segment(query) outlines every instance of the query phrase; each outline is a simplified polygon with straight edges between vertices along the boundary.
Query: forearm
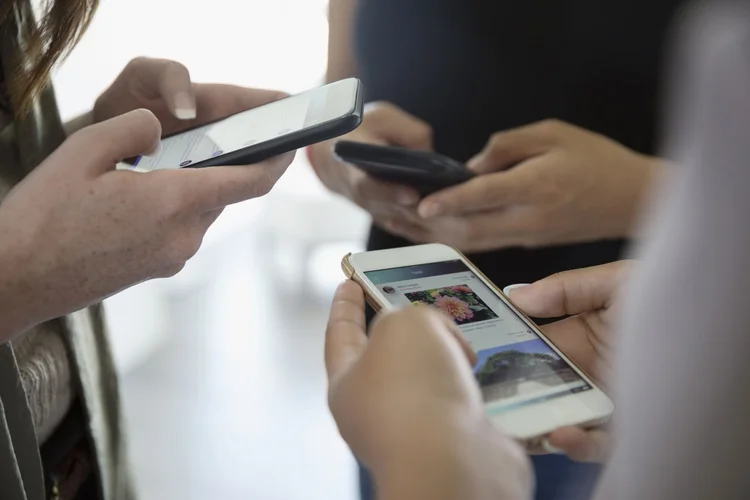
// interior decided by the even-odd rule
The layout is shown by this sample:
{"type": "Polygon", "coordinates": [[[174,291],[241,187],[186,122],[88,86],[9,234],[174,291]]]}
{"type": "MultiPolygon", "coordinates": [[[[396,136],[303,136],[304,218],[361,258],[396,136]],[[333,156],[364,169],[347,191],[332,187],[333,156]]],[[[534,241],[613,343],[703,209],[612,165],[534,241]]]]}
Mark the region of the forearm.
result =
{"type": "MultiPolygon", "coordinates": [[[[35,247],[19,243],[23,239],[18,233],[3,227],[0,220],[0,233],[8,237],[0,247],[0,344],[13,340],[18,335],[36,323],[39,316],[39,301],[35,300],[34,285],[38,280],[34,277],[37,266],[31,261],[36,252],[28,250],[35,247]]],[[[1,219],[4,214],[0,211],[1,219]]]]}
{"type": "Polygon", "coordinates": [[[93,124],[93,110],[92,110],[78,116],[64,123],[64,129],[67,136],[69,136],[81,129],[93,124]]]}

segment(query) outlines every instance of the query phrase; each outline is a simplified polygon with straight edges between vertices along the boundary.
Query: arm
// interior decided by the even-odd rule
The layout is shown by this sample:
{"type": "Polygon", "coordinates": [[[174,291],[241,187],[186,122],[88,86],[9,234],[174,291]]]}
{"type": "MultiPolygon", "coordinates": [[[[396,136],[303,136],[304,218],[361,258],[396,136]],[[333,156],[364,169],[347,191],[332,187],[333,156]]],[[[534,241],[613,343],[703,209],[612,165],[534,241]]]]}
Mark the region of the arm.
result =
{"type": "Polygon", "coordinates": [[[644,259],[625,297],[618,398],[618,443],[597,498],[601,500],[628,498],[644,500],[710,499],[746,499],[750,486],[745,465],[750,447],[750,393],[745,385],[750,378],[750,307],[750,235],[744,222],[750,212],[750,171],[747,167],[750,149],[746,131],[750,130],[750,103],[745,96],[750,84],[750,69],[746,49],[750,34],[750,8],[716,18],[702,9],[689,42],[705,57],[694,60],[691,73],[679,80],[689,82],[687,99],[681,102],[691,112],[678,123],[680,143],[689,146],[682,171],[648,235],[650,239],[644,252],[644,259]],[[705,29],[716,38],[706,39],[705,29]]]}
{"type": "Polygon", "coordinates": [[[354,22],[358,0],[330,0],[329,11],[329,33],[328,64],[325,81],[330,82],[355,76],[357,74],[354,50],[354,22]]]}

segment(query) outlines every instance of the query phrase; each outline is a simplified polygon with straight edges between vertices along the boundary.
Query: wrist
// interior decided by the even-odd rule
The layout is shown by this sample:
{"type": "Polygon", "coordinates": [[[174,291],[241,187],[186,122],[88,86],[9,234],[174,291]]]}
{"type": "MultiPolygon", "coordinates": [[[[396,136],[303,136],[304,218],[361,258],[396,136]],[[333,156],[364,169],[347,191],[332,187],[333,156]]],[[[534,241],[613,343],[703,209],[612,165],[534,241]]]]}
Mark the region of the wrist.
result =
{"type": "Polygon", "coordinates": [[[467,500],[512,500],[528,498],[532,490],[531,481],[531,471],[527,456],[520,446],[502,434],[486,420],[478,424],[459,422],[439,433],[426,436],[419,432],[395,453],[390,453],[387,462],[373,465],[372,471],[379,497],[383,500],[436,500],[461,498],[467,500]]]}
{"type": "Polygon", "coordinates": [[[0,252],[0,274],[4,277],[0,281],[0,344],[10,341],[24,329],[25,322],[23,318],[28,316],[26,309],[29,302],[19,301],[19,295],[25,294],[19,288],[20,281],[16,273],[17,264],[7,248],[3,248],[0,252]]]}
{"type": "MultiPolygon", "coordinates": [[[[0,245],[0,285],[0,344],[10,341],[16,336],[34,324],[38,312],[39,300],[34,290],[34,283],[35,266],[31,261],[32,256],[36,255],[32,245],[26,245],[21,242],[23,239],[22,235],[15,234],[7,240],[6,244],[0,245]]],[[[10,231],[0,229],[0,233],[10,236],[10,231]]]]}

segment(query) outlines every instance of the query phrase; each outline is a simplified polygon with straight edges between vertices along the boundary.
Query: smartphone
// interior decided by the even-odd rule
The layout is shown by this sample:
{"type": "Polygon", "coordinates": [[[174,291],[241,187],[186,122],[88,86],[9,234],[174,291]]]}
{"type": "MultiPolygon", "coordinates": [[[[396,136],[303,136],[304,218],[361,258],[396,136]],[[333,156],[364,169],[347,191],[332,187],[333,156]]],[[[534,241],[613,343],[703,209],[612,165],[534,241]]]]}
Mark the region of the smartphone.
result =
{"type": "Polygon", "coordinates": [[[591,379],[548,340],[537,326],[527,317],[478,269],[459,251],[440,243],[346,255],[341,263],[345,274],[363,288],[368,302],[376,311],[422,303],[436,307],[452,317],[479,357],[473,372],[481,388],[487,412],[493,423],[510,435],[531,447],[537,446],[540,439],[553,430],[565,426],[589,427],[602,424],[609,419],[614,409],[613,402],[591,379]]]}
{"type": "Polygon", "coordinates": [[[424,197],[436,191],[467,181],[475,176],[466,166],[450,158],[433,152],[412,150],[403,148],[381,146],[350,141],[338,141],[334,147],[334,152],[342,161],[349,163],[375,177],[379,179],[413,187],[424,197]]]}
{"type": "Polygon", "coordinates": [[[359,79],[351,78],[332,83],[241,112],[221,120],[167,137],[162,140],[160,152],[153,156],[141,156],[120,164],[117,168],[146,172],[156,170],[190,167],[197,168],[221,165],[244,165],[257,163],[272,157],[316,143],[334,138],[354,130],[361,123],[363,106],[363,90],[359,79]]]}

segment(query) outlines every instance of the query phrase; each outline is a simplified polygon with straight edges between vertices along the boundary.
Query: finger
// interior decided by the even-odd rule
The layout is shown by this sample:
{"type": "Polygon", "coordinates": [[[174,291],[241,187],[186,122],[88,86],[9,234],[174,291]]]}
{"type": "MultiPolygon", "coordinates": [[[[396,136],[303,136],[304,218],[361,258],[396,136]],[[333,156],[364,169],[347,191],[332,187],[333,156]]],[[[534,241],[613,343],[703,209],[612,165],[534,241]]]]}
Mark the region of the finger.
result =
{"type": "Polygon", "coordinates": [[[484,176],[479,176],[453,187],[442,190],[429,196],[420,202],[418,209],[420,215],[426,219],[439,216],[451,215],[455,216],[487,211],[492,209],[529,202],[532,198],[533,190],[538,181],[533,164],[523,165],[505,172],[499,172],[484,176]]]}
{"type": "Polygon", "coordinates": [[[516,246],[534,246],[540,237],[530,229],[535,227],[537,214],[533,207],[511,207],[511,208],[457,217],[452,216],[429,219],[430,226],[434,228],[431,234],[434,241],[456,247],[466,251],[484,251],[516,246]]]}
{"type": "Polygon", "coordinates": [[[325,361],[329,382],[337,379],[346,373],[359,358],[366,348],[367,343],[364,294],[360,286],[350,280],[341,284],[335,294],[326,331],[325,348],[325,361]]]}
{"type": "Polygon", "coordinates": [[[507,169],[530,158],[544,154],[551,149],[559,132],[557,122],[545,121],[494,134],[490,139],[484,149],[467,163],[468,167],[477,173],[484,174],[507,169]]]}
{"type": "Polygon", "coordinates": [[[188,69],[183,65],[177,62],[171,61],[163,61],[160,70],[158,86],[160,94],[172,114],[179,120],[191,120],[196,118],[197,114],[197,107],[193,87],[188,69]]]}
{"type": "Polygon", "coordinates": [[[207,212],[246,200],[260,197],[266,195],[270,191],[294,158],[294,153],[289,153],[254,165],[214,167],[191,169],[184,169],[176,171],[166,171],[167,175],[171,174],[171,181],[180,183],[186,199],[190,199],[200,213],[207,212]]]}
{"type": "Polygon", "coordinates": [[[420,198],[419,193],[414,189],[410,187],[379,180],[374,178],[352,166],[348,166],[352,169],[352,188],[354,192],[355,201],[364,208],[369,209],[370,205],[374,203],[378,203],[397,204],[403,206],[411,207],[416,206],[420,198]]]}
{"type": "Polygon", "coordinates": [[[383,223],[383,229],[394,235],[405,239],[413,243],[421,243],[429,241],[432,239],[432,233],[429,229],[409,221],[401,217],[391,217],[383,223]]]}
{"type": "Polygon", "coordinates": [[[180,63],[166,59],[142,57],[137,57],[130,62],[124,73],[134,76],[139,85],[139,89],[149,98],[162,100],[171,114],[181,121],[196,118],[196,103],[189,72],[185,66],[180,63]]]}
{"type": "Polygon", "coordinates": [[[382,338],[397,337],[401,349],[407,349],[411,355],[417,356],[429,351],[427,345],[434,345],[446,356],[454,358],[457,354],[463,363],[468,362],[469,368],[473,368],[476,364],[477,359],[476,354],[451,318],[433,307],[418,305],[387,312],[378,316],[370,329],[370,341],[375,342],[383,342],[382,338]],[[414,349],[414,343],[418,343],[422,349],[414,349]]]}
{"type": "Polygon", "coordinates": [[[285,93],[280,91],[247,88],[238,86],[221,84],[194,84],[199,120],[203,122],[217,120],[233,114],[273,102],[289,96],[285,93]]]}
{"type": "Polygon", "coordinates": [[[604,431],[596,429],[594,430],[586,430],[575,427],[567,427],[556,430],[547,437],[547,440],[551,446],[562,451],[572,459],[579,462],[600,463],[606,460],[609,446],[609,435],[604,431]]]}
{"type": "Polygon", "coordinates": [[[451,319],[447,319],[449,322],[449,329],[457,341],[467,360],[471,368],[475,367],[478,361],[478,357],[476,352],[453,321],[451,319]]]}
{"type": "Polygon", "coordinates": [[[374,135],[383,139],[389,144],[412,149],[427,150],[432,150],[432,128],[428,123],[406,112],[400,108],[389,103],[373,103],[368,106],[365,115],[365,122],[368,128],[374,135]]]}
{"type": "Polygon", "coordinates": [[[77,149],[86,153],[91,161],[88,162],[93,172],[100,173],[114,169],[115,165],[123,160],[141,155],[150,154],[158,150],[160,144],[161,130],[161,124],[151,111],[143,109],[138,109],[85,128],[74,135],[73,143],[77,149]],[[81,140],[86,145],[80,145],[81,140]]]}
{"type": "Polygon", "coordinates": [[[512,301],[528,315],[540,318],[556,317],[594,311],[608,307],[614,299],[615,293],[619,289],[627,267],[627,261],[620,261],[615,263],[563,272],[545,278],[530,285],[512,290],[510,294],[512,301]]]}

